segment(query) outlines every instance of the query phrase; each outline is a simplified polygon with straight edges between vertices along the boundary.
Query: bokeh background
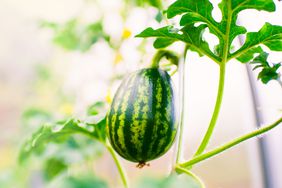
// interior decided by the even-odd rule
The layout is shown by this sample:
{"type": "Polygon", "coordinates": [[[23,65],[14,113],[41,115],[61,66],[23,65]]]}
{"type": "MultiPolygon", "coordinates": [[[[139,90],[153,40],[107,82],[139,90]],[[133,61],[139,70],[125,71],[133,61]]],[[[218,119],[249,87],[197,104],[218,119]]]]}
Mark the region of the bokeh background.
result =
{"type": "MultiPolygon", "coordinates": [[[[44,154],[33,155],[26,163],[18,165],[18,154],[21,146],[28,137],[44,123],[71,117],[85,118],[90,106],[98,101],[105,101],[104,114],[122,77],[128,73],[148,65],[155,51],[152,46],[152,41],[133,37],[149,26],[158,27],[166,22],[160,22],[160,15],[157,9],[140,1],[104,0],[0,0],[0,187],[102,187],[108,185],[112,187],[121,187],[119,176],[111,157],[99,143],[76,135],[60,145],[50,144],[44,154]]],[[[282,181],[279,176],[282,172],[282,152],[281,148],[282,138],[282,130],[281,126],[262,137],[256,138],[195,166],[194,172],[211,188],[264,188],[267,180],[273,188],[282,187],[282,181]],[[263,154],[259,140],[264,140],[263,154]]],[[[266,85],[256,80],[257,72],[248,75],[247,66],[234,61],[228,64],[225,96],[217,127],[209,148],[214,147],[244,133],[256,129],[256,113],[260,114],[262,126],[275,120],[282,112],[282,90],[278,83],[273,81],[266,85]],[[257,91],[252,93],[251,86],[257,91]],[[254,104],[254,93],[257,99],[254,104]]],[[[216,96],[218,73],[217,66],[208,59],[200,57],[195,53],[189,53],[186,65],[186,73],[187,84],[185,110],[185,137],[183,159],[188,159],[199,144],[209,121],[216,96]]],[[[174,151],[174,147],[163,157],[151,162],[151,166],[141,170],[135,168],[135,164],[122,160],[133,185],[144,187],[144,178],[158,178],[168,174],[172,164],[174,151]]],[[[257,31],[265,21],[282,26],[282,3],[277,2],[277,12],[271,13],[252,11],[244,11],[239,15],[240,23],[250,31],[257,31]]],[[[270,55],[271,62],[279,62],[282,58],[281,53],[274,53],[270,55]]],[[[180,53],[183,45],[177,44],[170,48],[180,53]]],[[[220,12],[216,7],[212,14],[220,20],[220,12]]],[[[172,77],[178,87],[178,73],[172,77]]],[[[216,41],[212,36],[206,35],[207,40],[216,41]]],[[[172,1],[165,1],[165,7],[172,1]]],[[[238,47],[239,43],[235,41],[234,46],[238,47]]],[[[213,1],[215,6],[220,1],[213,1]]],[[[145,182],[154,180],[146,179],[145,182]]]]}

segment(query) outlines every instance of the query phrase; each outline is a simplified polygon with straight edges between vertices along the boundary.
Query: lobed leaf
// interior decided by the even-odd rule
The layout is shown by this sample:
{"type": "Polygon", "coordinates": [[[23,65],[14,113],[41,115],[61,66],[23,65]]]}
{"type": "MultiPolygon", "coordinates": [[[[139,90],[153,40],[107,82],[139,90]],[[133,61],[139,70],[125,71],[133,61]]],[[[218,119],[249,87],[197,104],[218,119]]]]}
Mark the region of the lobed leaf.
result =
{"type": "Polygon", "coordinates": [[[257,46],[262,43],[271,49],[276,51],[281,50],[281,37],[275,33],[280,33],[280,26],[271,26],[270,24],[266,24],[264,28],[258,32],[260,34],[248,33],[247,36],[247,40],[243,47],[238,51],[232,54],[230,52],[231,45],[236,36],[247,33],[247,29],[242,26],[237,25],[238,14],[243,10],[252,9],[271,12],[275,11],[275,3],[271,0],[222,0],[220,4],[218,5],[222,13],[222,18],[220,22],[218,22],[212,17],[213,5],[209,0],[177,0],[167,9],[167,17],[172,18],[179,15],[181,16],[180,23],[182,34],[176,33],[168,33],[168,28],[167,27],[154,30],[149,28],[142,32],[138,37],[157,37],[153,47],[160,48],[166,47],[177,41],[181,41],[191,45],[192,49],[196,49],[200,53],[209,57],[213,60],[218,63],[222,61],[226,62],[235,57],[242,62],[246,62],[251,60],[255,53],[259,53],[263,50],[257,46]],[[217,36],[220,42],[216,47],[213,52],[210,51],[208,43],[204,40],[202,35],[206,28],[207,27],[211,33],[217,36]],[[193,24],[199,23],[201,24],[198,28],[193,24]],[[263,40],[264,38],[268,40],[263,40]]]}
{"type": "Polygon", "coordinates": [[[71,135],[76,134],[83,134],[89,136],[102,142],[105,142],[106,138],[106,118],[103,118],[102,120],[95,124],[83,123],[78,120],[72,119],[55,124],[46,124],[33,134],[29,140],[22,146],[19,157],[19,161],[22,162],[26,160],[32,153],[40,153],[48,143],[61,143],[66,141],[71,135]]]}
{"type": "Polygon", "coordinates": [[[235,57],[240,61],[244,63],[247,62],[253,58],[251,58],[254,54],[255,53],[259,53],[263,51],[257,46],[262,45],[263,45],[267,46],[270,50],[277,51],[282,51],[282,26],[272,25],[270,23],[266,23],[258,32],[251,32],[247,34],[246,40],[243,46],[237,51],[231,55],[231,58],[235,57]],[[250,58],[245,58],[247,56],[250,58]]]}
{"type": "Polygon", "coordinates": [[[216,62],[220,61],[220,59],[212,53],[207,42],[203,40],[202,36],[204,31],[207,27],[207,25],[203,24],[196,27],[195,26],[191,24],[192,25],[187,25],[180,30],[176,29],[171,26],[164,27],[159,29],[155,30],[151,28],[148,28],[142,32],[138,35],[135,37],[144,37],[142,38],[151,37],[157,37],[157,39],[154,44],[155,49],[156,48],[163,48],[177,41],[181,41],[186,43],[190,45],[194,50],[201,54],[204,54],[210,57],[216,61],[216,62]]]}
{"type": "Polygon", "coordinates": [[[262,68],[259,74],[258,75],[258,79],[262,81],[265,84],[272,80],[276,80],[280,78],[280,73],[279,75],[278,70],[281,66],[281,63],[279,63],[272,65],[267,60],[269,54],[265,52],[263,52],[261,53],[250,63],[255,65],[254,69],[262,68]]]}

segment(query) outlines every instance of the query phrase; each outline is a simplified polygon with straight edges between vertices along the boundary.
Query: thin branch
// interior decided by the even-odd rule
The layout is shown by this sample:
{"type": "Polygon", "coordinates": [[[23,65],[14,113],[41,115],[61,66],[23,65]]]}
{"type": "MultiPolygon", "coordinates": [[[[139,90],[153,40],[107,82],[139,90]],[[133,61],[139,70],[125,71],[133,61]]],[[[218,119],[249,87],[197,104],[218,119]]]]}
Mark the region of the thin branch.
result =
{"type": "Polygon", "coordinates": [[[258,129],[257,130],[242,136],[235,139],[219,147],[208,152],[197,156],[193,158],[187,162],[180,164],[180,166],[185,167],[190,167],[190,166],[200,162],[218,154],[232,147],[241,143],[242,142],[257,136],[267,132],[272,129],[279,125],[282,121],[282,117],[275,122],[265,127],[258,129]]]}

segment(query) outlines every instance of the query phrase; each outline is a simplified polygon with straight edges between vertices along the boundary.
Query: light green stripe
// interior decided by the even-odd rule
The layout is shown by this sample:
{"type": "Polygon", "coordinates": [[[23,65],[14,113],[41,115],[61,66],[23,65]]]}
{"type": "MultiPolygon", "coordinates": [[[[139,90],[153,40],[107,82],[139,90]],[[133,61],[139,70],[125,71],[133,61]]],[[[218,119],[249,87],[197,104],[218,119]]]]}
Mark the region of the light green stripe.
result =
{"type": "Polygon", "coordinates": [[[161,81],[159,78],[156,83],[156,97],[155,95],[156,101],[156,112],[154,117],[155,119],[155,124],[150,126],[153,126],[152,141],[149,147],[148,156],[151,156],[152,152],[153,146],[155,143],[158,136],[157,133],[157,131],[162,122],[161,116],[162,116],[161,112],[160,112],[162,101],[162,88],[161,81]]]}
{"type": "MultiPolygon", "coordinates": [[[[122,98],[121,94],[124,92],[124,88],[121,88],[121,89],[118,94],[117,92],[116,94],[114,102],[115,102],[114,105],[114,112],[111,118],[112,118],[112,128],[111,132],[112,138],[111,140],[113,144],[113,145],[117,146],[115,148],[119,153],[123,153],[122,151],[117,144],[117,140],[115,138],[115,134],[116,134],[115,130],[115,126],[118,116],[118,111],[122,98]]],[[[130,80],[128,77],[126,81],[125,79],[125,84],[122,86],[120,87],[124,87],[128,84],[126,83],[130,80]]]]}
{"type": "MultiPolygon", "coordinates": [[[[118,118],[120,122],[119,123],[117,132],[118,136],[118,141],[121,146],[121,147],[124,151],[127,151],[126,145],[125,144],[124,135],[124,131],[125,123],[126,113],[125,113],[127,109],[129,98],[132,91],[130,90],[132,89],[128,89],[124,95],[125,96],[121,96],[123,100],[122,102],[121,109],[121,113],[118,118]]],[[[129,82],[127,83],[127,87],[129,88],[134,87],[134,82],[136,75],[135,75],[131,77],[129,82]]],[[[126,152],[126,156],[127,155],[129,154],[126,152]]],[[[128,124],[127,126],[129,126],[128,124]]]]}
{"type": "Polygon", "coordinates": [[[140,86],[138,86],[137,97],[137,99],[133,106],[134,106],[133,113],[133,123],[131,126],[132,140],[131,138],[132,145],[133,143],[136,149],[137,149],[138,155],[141,155],[142,153],[143,138],[144,136],[148,118],[149,106],[148,107],[149,95],[149,89],[148,91],[149,84],[149,80],[145,78],[141,80],[140,81],[140,86]],[[141,122],[138,118],[140,114],[141,113],[142,113],[141,122]],[[144,105],[142,109],[141,108],[141,103],[145,104],[144,105]]]}
{"type": "Polygon", "coordinates": [[[160,135],[164,135],[164,136],[160,141],[158,146],[158,150],[157,153],[161,152],[161,148],[162,149],[164,144],[166,143],[167,139],[171,139],[166,136],[165,136],[167,132],[169,128],[169,125],[168,124],[171,120],[171,96],[172,98],[170,87],[166,87],[166,93],[168,102],[166,107],[165,110],[165,114],[167,121],[168,122],[162,125],[164,125],[163,128],[160,133],[162,134],[160,135]]]}

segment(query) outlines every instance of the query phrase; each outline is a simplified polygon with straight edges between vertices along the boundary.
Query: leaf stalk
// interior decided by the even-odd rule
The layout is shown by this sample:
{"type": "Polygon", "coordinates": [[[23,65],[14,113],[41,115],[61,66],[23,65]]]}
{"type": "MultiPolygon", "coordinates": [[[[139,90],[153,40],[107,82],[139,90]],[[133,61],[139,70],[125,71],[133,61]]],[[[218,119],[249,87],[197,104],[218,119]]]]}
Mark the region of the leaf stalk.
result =
{"type": "Polygon", "coordinates": [[[204,152],[208,144],[214,130],[219,114],[222,102],[224,90],[225,78],[225,74],[226,70],[225,68],[226,64],[224,63],[220,65],[220,72],[219,81],[218,92],[215,106],[213,114],[207,131],[199,147],[194,155],[195,156],[199,155],[204,152]]]}

